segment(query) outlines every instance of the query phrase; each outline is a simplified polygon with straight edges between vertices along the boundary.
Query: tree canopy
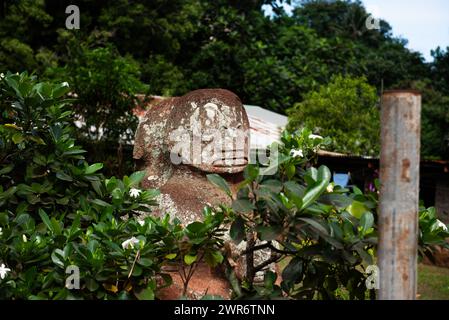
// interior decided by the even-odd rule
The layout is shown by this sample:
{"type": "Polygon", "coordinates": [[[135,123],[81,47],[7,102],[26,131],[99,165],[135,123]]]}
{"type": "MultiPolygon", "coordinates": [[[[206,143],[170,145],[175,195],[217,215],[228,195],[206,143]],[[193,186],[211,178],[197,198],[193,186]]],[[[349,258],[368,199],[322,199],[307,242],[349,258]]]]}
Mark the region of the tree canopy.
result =
{"type": "MultiPolygon", "coordinates": [[[[69,74],[71,79],[83,79],[72,73],[79,69],[88,76],[89,61],[82,61],[105,49],[110,53],[112,61],[123,61],[131,66],[116,71],[130,74],[128,83],[132,88],[121,88],[126,92],[134,92],[136,88],[147,88],[152,94],[167,95],[181,95],[192,89],[221,87],[234,91],[247,104],[254,104],[283,114],[326,86],[338,75],[355,79],[362,77],[381,94],[382,90],[402,88],[418,88],[423,91],[423,157],[447,158],[449,130],[448,102],[449,90],[449,49],[435,48],[432,62],[426,62],[421,54],[406,48],[407,41],[394,36],[387,21],[380,20],[380,30],[367,30],[365,22],[369,14],[360,1],[340,0],[312,0],[290,1],[252,0],[239,1],[175,0],[115,0],[105,1],[81,0],[77,2],[81,15],[80,30],[65,29],[66,8],[71,2],[52,0],[5,0],[0,6],[0,70],[13,72],[27,70],[51,78],[63,75],[53,70],[74,71],[69,74]],[[281,4],[287,2],[294,6],[292,13],[288,15],[281,4]],[[267,15],[266,6],[271,6],[273,14],[267,15]],[[135,84],[135,79],[148,86],[135,84]]],[[[92,100],[91,92],[86,97],[83,92],[90,80],[76,81],[72,84],[83,100],[92,100]]],[[[100,70],[90,63],[100,79],[106,77],[110,70],[100,70]]],[[[361,150],[347,150],[356,153],[361,150]]]]}

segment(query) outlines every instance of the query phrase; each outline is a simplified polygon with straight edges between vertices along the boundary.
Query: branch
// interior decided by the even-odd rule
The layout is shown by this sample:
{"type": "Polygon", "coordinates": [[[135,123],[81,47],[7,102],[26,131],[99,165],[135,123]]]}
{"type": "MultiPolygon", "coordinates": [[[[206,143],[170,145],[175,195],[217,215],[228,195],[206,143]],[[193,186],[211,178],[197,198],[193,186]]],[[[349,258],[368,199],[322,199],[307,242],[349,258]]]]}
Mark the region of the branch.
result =
{"type": "Polygon", "coordinates": [[[297,254],[297,251],[292,251],[279,249],[274,246],[270,240],[269,242],[268,242],[264,244],[255,246],[251,248],[247,249],[242,252],[242,255],[245,255],[252,252],[263,249],[268,248],[277,253],[281,254],[285,254],[289,255],[293,254],[297,254]]]}
{"type": "Polygon", "coordinates": [[[268,242],[265,244],[259,245],[251,247],[247,249],[242,252],[242,255],[245,255],[253,252],[259,250],[267,248],[271,247],[270,246],[270,242],[268,242]]]}
{"type": "Polygon", "coordinates": [[[272,243],[269,244],[271,245],[267,246],[273,251],[277,253],[284,254],[297,254],[298,252],[296,251],[282,250],[275,247],[274,247],[272,243]]]}

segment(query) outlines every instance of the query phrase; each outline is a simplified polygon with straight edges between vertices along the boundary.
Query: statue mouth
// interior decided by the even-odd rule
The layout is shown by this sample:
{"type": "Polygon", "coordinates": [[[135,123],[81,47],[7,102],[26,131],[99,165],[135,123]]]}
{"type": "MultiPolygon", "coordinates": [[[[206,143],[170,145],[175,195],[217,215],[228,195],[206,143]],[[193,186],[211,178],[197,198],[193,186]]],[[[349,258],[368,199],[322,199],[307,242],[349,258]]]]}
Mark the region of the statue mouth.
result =
{"type": "Polygon", "coordinates": [[[239,149],[241,150],[223,150],[221,156],[215,159],[212,163],[213,166],[219,168],[242,167],[246,166],[248,163],[248,158],[243,150],[239,149]]]}
{"type": "Polygon", "coordinates": [[[231,157],[229,158],[224,158],[214,161],[213,164],[214,167],[227,167],[225,168],[232,167],[243,167],[247,165],[248,163],[248,158],[246,157],[231,157]]]}

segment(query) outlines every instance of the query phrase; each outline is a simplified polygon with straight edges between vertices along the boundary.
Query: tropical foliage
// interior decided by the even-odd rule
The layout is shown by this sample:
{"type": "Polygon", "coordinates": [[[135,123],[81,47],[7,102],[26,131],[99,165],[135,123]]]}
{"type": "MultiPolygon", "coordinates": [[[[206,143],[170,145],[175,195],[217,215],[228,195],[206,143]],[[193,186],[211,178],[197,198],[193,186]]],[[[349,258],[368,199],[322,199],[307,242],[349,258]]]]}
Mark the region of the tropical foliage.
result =
{"type": "MultiPolygon", "coordinates": [[[[175,263],[182,269],[186,269],[190,277],[199,262],[203,260],[213,266],[224,260],[219,250],[222,242],[220,228],[225,218],[225,214],[213,214],[205,208],[204,221],[182,226],[179,221],[166,218],[144,217],[156,203],[157,190],[140,190],[139,185],[145,172],[137,172],[119,179],[115,177],[105,178],[100,172],[102,163],[88,164],[82,155],[86,152],[78,146],[73,136],[72,112],[67,107],[71,101],[62,98],[71,89],[67,83],[55,84],[48,82],[38,82],[35,77],[25,74],[8,74],[0,80],[0,102],[1,106],[0,125],[0,266],[3,270],[0,279],[0,299],[155,299],[158,290],[171,284],[171,277],[163,271],[163,266],[175,263]],[[67,283],[68,276],[74,271],[73,266],[77,268],[78,282],[67,283]]],[[[183,280],[186,292],[189,278],[183,280]]]]}
{"type": "MultiPolygon", "coordinates": [[[[272,159],[278,167],[276,174],[265,175],[266,167],[259,165],[248,165],[244,174],[245,180],[241,183],[236,198],[229,194],[233,203],[229,209],[233,222],[230,228],[230,236],[237,244],[246,240],[246,273],[242,282],[238,281],[234,274],[230,276],[236,298],[274,298],[287,297],[295,299],[358,299],[375,298],[375,290],[367,285],[369,271],[376,262],[378,193],[375,191],[364,194],[356,187],[343,188],[331,182],[331,173],[325,165],[318,168],[311,166],[318,148],[329,143],[329,139],[314,135],[307,128],[295,133],[284,132],[281,145],[277,146],[280,152],[277,159],[272,159]],[[269,250],[270,254],[268,260],[255,262],[255,253],[261,250],[269,250]],[[283,265],[281,274],[277,274],[267,267],[274,262],[283,265]],[[262,285],[254,282],[254,278],[257,272],[264,272],[264,281],[262,285]],[[280,287],[275,284],[276,278],[281,277],[280,287]]],[[[446,225],[437,219],[434,208],[427,209],[422,208],[419,218],[420,232],[419,240],[421,256],[431,254],[432,245],[448,246],[445,240],[449,235],[446,225]]],[[[218,175],[208,175],[209,181],[226,191],[229,187],[218,175]]]]}

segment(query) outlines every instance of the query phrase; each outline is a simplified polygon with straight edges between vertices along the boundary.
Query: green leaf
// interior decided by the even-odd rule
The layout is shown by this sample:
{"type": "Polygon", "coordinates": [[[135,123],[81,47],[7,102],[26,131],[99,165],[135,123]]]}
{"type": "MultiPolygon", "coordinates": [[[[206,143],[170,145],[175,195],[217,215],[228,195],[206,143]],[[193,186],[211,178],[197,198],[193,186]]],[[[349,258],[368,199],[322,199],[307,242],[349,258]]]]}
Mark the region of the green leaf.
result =
{"type": "Polygon", "coordinates": [[[296,168],[294,164],[290,163],[286,168],[286,174],[288,179],[291,180],[294,176],[296,172],[296,168]]]}
{"type": "Polygon", "coordinates": [[[165,257],[166,259],[171,260],[175,259],[177,257],[177,253],[169,253],[171,254],[167,254],[165,257]]]}
{"type": "Polygon", "coordinates": [[[232,194],[230,189],[226,181],[220,175],[216,174],[209,174],[208,176],[207,174],[207,179],[213,184],[225,192],[228,196],[232,198],[232,194]]]}
{"type": "Polygon", "coordinates": [[[96,163],[91,165],[85,169],[85,174],[87,175],[92,174],[99,170],[103,168],[103,164],[101,163],[96,163]]]}
{"type": "Polygon", "coordinates": [[[259,173],[259,168],[258,166],[253,164],[250,164],[246,166],[243,173],[246,180],[253,181],[258,177],[259,173]]]}
{"type": "Polygon", "coordinates": [[[334,206],[338,209],[344,209],[348,207],[352,202],[354,200],[343,194],[331,193],[329,194],[324,194],[317,200],[321,203],[326,204],[330,204],[334,206]]]}
{"type": "Polygon", "coordinates": [[[52,254],[51,257],[52,261],[57,265],[63,268],[64,266],[64,252],[60,249],[55,249],[52,254]]]}
{"type": "Polygon", "coordinates": [[[245,237],[245,227],[243,217],[242,219],[239,215],[231,225],[230,232],[230,236],[238,245],[245,237]]]}
{"type": "Polygon", "coordinates": [[[24,141],[25,140],[25,136],[21,133],[17,133],[12,136],[12,141],[16,144],[18,144],[24,141]]]}
{"type": "Polygon", "coordinates": [[[357,195],[363,195],[363,192],[356,186],[352,186],[353,190],[353,193],[357,195]]]}
{"type": "Polygon", "coordinates": [[[358,219],[360,219],[362,216],[364,212],[368,211],[368,210],[362,202],[357,201],[353,201],[351,205],[346,208],[346,209],[350,214],[358,219]]]}
{"type": "Polygon", "coordinates": [[[86,288],[91,292],[92,292],[96,291],[99,287],[98,283],[93,279],[92,278],[88,278],[85,280],[86,286],[86,288]]]}
{"type": "Polygon", "coordinates": [[[123,193],[121,189],[119,188],[115,188],[112,192],[111,194],[113,199],[121,200],[123,197],[123,193]]]}
{"type": "Polygon", "coordinates": [[[8,224],[9,220],[8,214],[5,212],[0,212],[0,225],[4,226],[8,224]]]}
{"type": "Polygon", "coordinates": [[[55,235],[59,235],[63,232],[62,231],[61,227],[58,221],[53,217],[51,218],[52,230],[53,231],[55,235]]]}
{"type": "Polygon", "coordinates": [[[299,220],[303,221],[311,225],[312,227],[326,235],[328,235],[328,230],[321,224],[317,221],[313,219],[309,218],[299,218],[299,220]]]}
{"type": "Polygon", "coordinates": [[[197,255],[185,255],[184,258],[184,262],[188,265],[190,265],[194,263],[197,259],[197,255]]]}
{"type": "Polygon", "coordinates": [[[302,210],[306,208],[312,204],[326,189],[329,183],[331,177],[331,173],[329,169],[325,166],[321,166],[318,170],[317,175],[317,181],[311,186],[306,189],[303,199],[303,203],[301,209],[302,210]]]}
{"type": "Polygon", "coordinates": [[[63,172],[57,172],[56,175],[57,178],[61,180],[68,181],[73,181],[73,178],[65,173],[63,172]]]}
{"type": "Polygon", "coordinates": [[[153,265],[153,260],[152,260],[148,258],[141,258],[136,262],[139,264],[145,267],[149,267],[149,266],[153,265]]]}
{"type": "Polygon", "coordinates": [[[307,183],[312,183],[317,181],[318,177],[318,170],[314,167],[310,167],[307,171],[306,177],[311,180],[307,180],[306,179],[307,183]]]}
{"type": "Polygon", "coordinates": [[[139,184],[143,179],[145,175],[145,171],[137,171],[139,172],[134,172],[129,178],[129,185],[128,183],[127,187],[135,187],[139,185],[139,184]]]}
{"type": "Polygon", "coordinates": [[[155,297],[153,289],[149,287],[146,288],[142,290],[138,291],[135,292],[135,296],[136,296],[138,300],[154,300],[154,296],[155,297]]]}
{"type": "Polygon", "coordinates": [[[92,186],[96,193],[101,197],[103,197],[103,193],[101,187],[102,184],[101,181],[91,181],[92,186]]]}
{"type": "Polygon", "coordinates": [[[102,200],[98,199],[95,199],[91,201],[92,203],[105,207],[111,206],[112,205],[102,200]]]}
{"type": "Polygon", "coordinates": [[[271,289],[273,286],[275,282],[277,277],[276,273],[275,273],[271,271],[266,271],[265,275],[264,276],[264,286],[267,288],[271,289]]]}
{"type": "Polygon", "coordinates": [[[60,98],[61,97],[70,91],[70,87],[69,86],[64,84],[61,84],[57,86],[53,89],[52,95],[54,99],[60,98]]]}
{"type": "Polygon", "coordinates": [[[362,228],[362,234],[364,234],[373,226],[374,222],[374,217],[372,213],[368,211],[364,212],[360,220],[360,225],[362,228]]]}
{"type": "Polygon", "coordinates": [[[272,179],[270,179],[265,181],[259,186],[262,188],[266,188],[270,190],[272,192],[277,193],[281,192],[282,188],[282,182],[278,180],[272,179]]]}
{"type": "Polygon", "coordinates": [[[219,264],[221,264],[223,262],[224,258],[220,251],[215,251],[213,252],[212,253],[212,254],[216,263],[219,264]]]}
{"type": "Polygon", "coordinates": [[[214,267],[223,262],[224,258],[222,254],[218,251],[209,251],[205,254],[204,258],[206,262],[209,266],[214,267]]]}
{"type": "Polygon", "coordinates": [[[260,239],[264,241],[269,241],[274,240],[280,235],[282,231],[282,227],[277,225],[275,226],[259,226],[255,229],[260,235],[260,239]]]}
{"type": "Polygon", "coordinates": [[[3,175],[7,174],[13,170],[14,168],[14,164],[10,164],[4,167],[0,170],[0,176],[3,175]]]}
{"type": "Polygon", "coordinates": [[[80,154],[88,152],[87,151],[80,149],[76,149],[72,150],[66,151],[63,153],[64,156],[69,155],[75,155],[80,154]]]}
{"type": "Polygon", "coordinates": [[[197,234],[201,233],[202,234],[205,228],[205,224],[201,222],[197,221],[190,223],[186,228],[189,232],[189,233],[193,234],[197,234]]]}
{"type": "Polygon", "coordinates": [[[290,262],[284,269],[282,273],[282,277],[283,281],[293,282],[294,283],[295,282],[302,277],[303,265],[303,263],[301,259],[297,257],[294,257],[290,262]]]}
{"type": "Polygon", "coordinates": [[[38,144],[42,145],[46,145],[45,141],[40,137],[38,136],[30,136],[29,139],[37,143],[38,144]]]}
{"type": "Polygon", "coordinates": [[[46,226],[51,232],[54,232],[53,225],[49,217],[45,212],[44,210],[40,209],[38,211],[39,215],[46,226]]]}
{"type": "Polygon", "coordinates": [[[248,213],[256,209],[256,208],[249,200],[243,199],[238,199],[232,202],[232,209],[237,212],[242,213],[248,213]]]}
{"type": "Polygon", "coordinates": [[[284,183],[284,186],[287,192],[287,194],[292,194],[298,197],[300,197],[302,198],[304,194],[306,188],[296,182],[292,181],[288,181],[284,183]]]}

